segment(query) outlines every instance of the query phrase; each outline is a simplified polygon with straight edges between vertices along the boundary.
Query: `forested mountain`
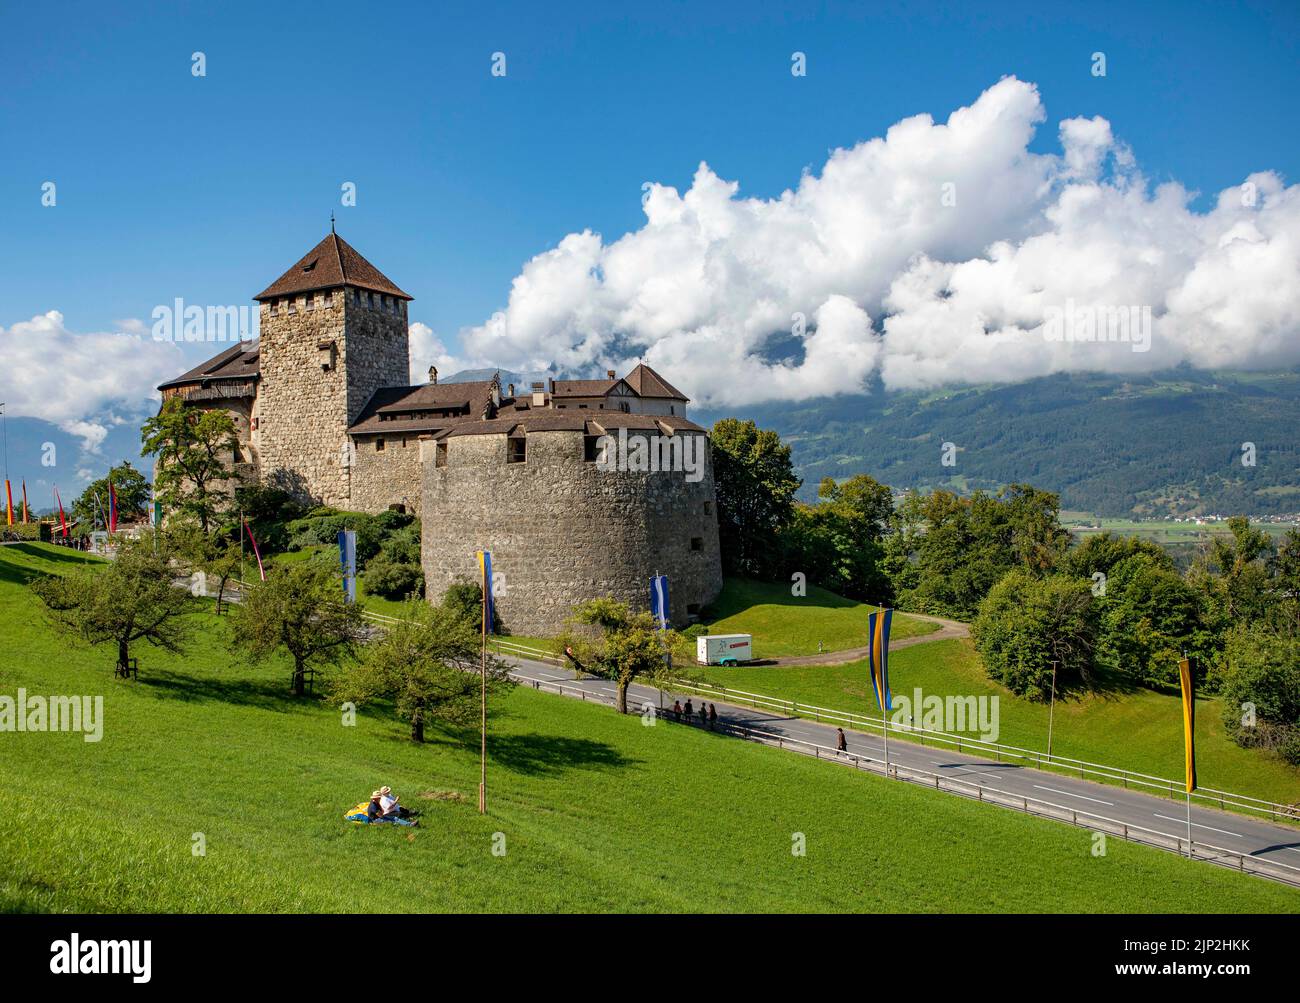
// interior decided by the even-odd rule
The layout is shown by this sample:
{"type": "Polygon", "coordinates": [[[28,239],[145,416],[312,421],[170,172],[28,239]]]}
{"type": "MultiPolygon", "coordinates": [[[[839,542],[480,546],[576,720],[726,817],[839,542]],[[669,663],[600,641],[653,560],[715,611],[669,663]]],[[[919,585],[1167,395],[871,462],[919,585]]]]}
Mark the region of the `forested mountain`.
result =
{"type": "MultiPolygon", "coordinates": [[[[844,478],[863,471],[897,489],[944,487],[964,491],[1022,481],[1060,493],[1062,509],[1090,511],[1105,516],[1159,517],[1196,514],[1276,514],[1300,512],[1300,370],[1264,373],[1208,372],[1185,368],[1149,376],[1063,374],[1018,383],[824,398],[792,405],[768,405],[731,411],[776,431],[793,446],[796,469],[805,481],[799,497],[811,500],[822,477],[844,478]],[[944,465],[945,443],[950,443],[950,465],[944,465]]],[[[707,425],[724,413],[695,410],[691,417],[707,425]]]]}

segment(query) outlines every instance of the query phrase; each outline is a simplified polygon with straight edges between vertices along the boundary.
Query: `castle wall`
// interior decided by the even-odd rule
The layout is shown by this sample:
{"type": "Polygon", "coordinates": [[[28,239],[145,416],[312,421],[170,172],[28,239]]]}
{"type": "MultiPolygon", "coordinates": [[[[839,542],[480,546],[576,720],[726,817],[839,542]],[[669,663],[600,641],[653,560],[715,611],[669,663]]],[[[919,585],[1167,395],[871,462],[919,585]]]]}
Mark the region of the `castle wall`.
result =
{"type": "Polygon", "coordinates": [[[406,385],[409,379],[406,303],[401,299],[350,289],[291,296],[263,305],[260,320],[260,439],[263,480],[300,496],[342,508],[351,507],[352,457],[347,430],[374,391],[382,386],[406,385]],[[334,348],[322,350],[319,345],[331,341],[334,348]]]}
{"type": "Polygon", "coordinates": [[[395,505],[402,505],[405,511],[420,515],[422,498],[421,437],[419,433],[408,432],[384,436],[359,436],[355,438],[355,453],[351,475],[351,509],[376,514],[395,505]],[[376,440],[383,438],[385,447],[382,451],[376,449],[376,440]]]}
{"type": "Polygon", "coordinates": [[[446,587],[458,577],[477,580],[476,549],[492,551],[494,571],[504,576],[504,591],[496,596],[498,613],[506,628],[516,633],[549,635],[560,631],[576,602],[610,595],[640,610],[649,608],[649,577],[656,572],[669,576],[672,620],[679,627],[720,592],[722,581],[711,459],[700,482],[688,483],[683,472],[614,472],[584,461],[584,435],[578,431],[534,431],[528,435],[525,463],[508,463],[506,435],[467,435],[448,438],[446,466],[424,463],[422,555],[429,599],[438,601],[446,587]]]}

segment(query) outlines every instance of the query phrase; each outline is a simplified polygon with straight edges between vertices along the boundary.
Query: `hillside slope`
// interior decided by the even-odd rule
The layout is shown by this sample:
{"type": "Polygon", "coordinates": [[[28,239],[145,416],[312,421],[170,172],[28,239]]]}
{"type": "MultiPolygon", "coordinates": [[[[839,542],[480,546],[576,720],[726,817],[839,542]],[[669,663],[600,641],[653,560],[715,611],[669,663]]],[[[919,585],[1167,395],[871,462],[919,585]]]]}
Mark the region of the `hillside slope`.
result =
{"type": "MultiPolygon", "coordinates": [[[[1096,374],[1063,374],[1012,384],[825,398],[796,404],[741,409],[741,415],[776,430],[794,446],[794,461],[805,482],[801,496],[811,500],[820,479],[864,472],[896,488],[990,489],[1019,480],[1060,493],[1063,508],[1113,516],[1160,516],[1208,513],[1278,514],[1300,512],[1300,446],[1294,432],[1300,425],[1300,371],[1255,374],[1180,370],[1149,376],[1124,377],[1096,374]],[[946,441],[957,446],[956,466],[941,466],[941,450],[946,441]],[[1247,441],[1255,444],[1256,466],[1242,466],[1243,446],[1247,441]]],[[[709,424],[723,414],[700,411],[691,416],[709,424]]]]}

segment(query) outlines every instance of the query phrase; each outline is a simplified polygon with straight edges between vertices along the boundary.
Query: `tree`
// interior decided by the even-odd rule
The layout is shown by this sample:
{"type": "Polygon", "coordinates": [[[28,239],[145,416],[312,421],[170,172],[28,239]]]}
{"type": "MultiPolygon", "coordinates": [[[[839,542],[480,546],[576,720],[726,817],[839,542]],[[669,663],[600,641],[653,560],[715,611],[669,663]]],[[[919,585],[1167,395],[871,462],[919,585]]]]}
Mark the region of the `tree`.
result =
{"type": "Polygon", "coordinates": [[[31,588],[42,600],[55,627],[89,645],[110,644],[117,646],[116,674],[125,677],[128,673],[131,645],[139,640],[179,655],[190,633],[184,617],[195,609],[190,593],[174,585],[169,553],[163,548],[155,555],[152,541],[123,540],[115,560],[106,565],[80,568],[64,576],[47,576],[34,581],[31,588]]]}
{"type": "Polygon", "coordinates": [[[189,405],[179,396],[167,398],[157,415],[146,420],[142,427],[142,452],[158,457],[155,481],[158,499],[168,513],[181,513],[197,520],[205,533],[210,531],[222,513],[229,508],[231,495],[227,484],[233,477],[232,465],[238,456],[238,445],[233,418],[225,410],[200,408],[189,405]]]}
{"type": "Polygon", "coordinates": [[[235,532],[231,526],[207,535],[195,521],[172,522],[165,533],[170,548],[180,562],[192,572],[200,572],[208,579],[216,580],[215,614],[219,616],[223,613],[225,591],[230,581],[239,571],[243,557],[238,540],[229,534],[235,532]]]}
{"type": "Polygon", "coordinates": [[[232,608],[230,619],[230,643],[233,650],[243,651],[250,659],[265,658],[282,648],[293,660],[292,688],[295,695],[304,695],[307,669],[339,664],[353,656],[364,629],[361,606],[345,601],[337,568],[327,560],[309,560],[286,566],[274,566],[268,570],[266,581],[254,584],[240,604],[232,608]]]}
{"type": "Polygon", "coordinates": [[[1201,602],[1197,591],[1160,560],[1139,551],[1113,566],[1107,579],[1105,595],[1100,601],[1102,611],[1099,650],[1100,659],[1143,684],[1168,687],[1178,687],[1178,662],[1184,651],[1196,655],[1200,665],[1201,602]]]}
{"type": "Polygon", "coordinates": [[[1248,747],[1274,748],[1289,762],[1300,766],[1300,638],[1277,634],[1260,625],[1241,625],[1230,633],[1219,681],[1226,729],[1238,744],[1248,747]]]}
{"type": "Polygon", "coordinates": [[[1286,533],[1278,545],[1270,565],[1277,605],[1279,628],[1292,636],[1300,634],[1300,530],[1293,528],[1286,533]]]}
{"type": "Polygon", "coordinates": [[[1074,682],[1088,682],[1092,674],[1097,627],[1097,613],[1088,581],[1060,576],[1037,578],[1024,569],[1015,569],[998,582],[981,604],[971,630],[989,676],[1019,695],[1044,700],[1051,693],[1053,660],[1057,663],[1058,688],[1074,682]]]}
{"type": "MultiPolygon", "coordinates": [[[[367,702],[376,699],[393,699],[397,715],[409,723],[411,741],[424,742],[426,724],[437,721],[454,726],[466,726],[479,719],[481,689],[480,634],[471,624],[448,610],[413,599],[407,601],[397,623],[386,627],[382,636],[365,647],[359,661],[346,667],[331,689],[335,701],[367,702]]],[[[486,662],[488,694],[494,694],[511,686],[508,664],[489,655],[486,662]]]]}
{"type": "Polygon", "coordinates": [[[627,603],[605,597],[578,604],[560,641],[565,651],[571,651],[580,671],[616,681],[618,685],[617,706],[620,713],[627,713],[627,689],[637,678],[648,678],[652,684],[663,688],[674,674],[670,655],[682,644],[681,636],[672,629],[660,630],[650,612],[633,613],[627,603]]]}
{"type": "Polygon", "coordinates": [[[1135,536],[1119,536],[1107,530],[1087,537],[1064,553],[1061,558],[1059,568],[1062,573],[1072,577],[1092,579],[1098,572],[1108,579],[1115,566],[1125,559],[1138,554],[1144,555],[1156,566],[1173,571],[1174,563],[1167,550],[1154,542],[1135,536]]]}
{"type": "Polygon", "coordinates": [[[782,443],[776,431],[758,429],[754,422],[729,418],[718,421],[710,432],[718,513],[721,553],[724,567],[728,572],[759,576],[771,571],[778,552],[777,532],[791,519],[795,493],[803,482],[794,474],[790,447],[782,443]]]}
{"type": "Polygon", "coordinates": [[[107,529],[109,509],[109,497],[108,484],[111,479],[117,502],[119,517],[124,522],[147,517],[151,489],[149,483],[141,473],[133,468],[128,460],[110,468],[109,475],[91,482],[73,502],[70,510],[69,521],[78,520],[82,526],[91,527],[97,521],[107,529]]]}
{"type": "Polygon", "coordinates": [[[1266,532],[1251,527],[1247,517],[1235,516],[1226,520],[1232,537],[1225,539],[1217,535],[1212,538],[1204,563],[1217,580],[1210,583],[1213,597],[1228,620],[1234,622],[1243,617],[1268,616],[1271,589],[1268,562],[1273,550],[1273,543],[1266,532]]]}

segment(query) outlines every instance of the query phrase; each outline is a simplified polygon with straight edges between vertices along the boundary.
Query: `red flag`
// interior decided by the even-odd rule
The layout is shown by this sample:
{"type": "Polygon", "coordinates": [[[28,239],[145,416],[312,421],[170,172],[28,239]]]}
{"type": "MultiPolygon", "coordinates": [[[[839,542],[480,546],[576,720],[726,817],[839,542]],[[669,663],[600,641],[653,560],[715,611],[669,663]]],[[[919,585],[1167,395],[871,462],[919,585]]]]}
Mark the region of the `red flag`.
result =
{"type": "Polygon", "coordinates": [[[29,521],[29,512],[25,484],[25,478],[22,482],[22,509],[23,515],[22,522],[26,525],[29,521]]]}
{"type": "Polygon", "coordinates": [[[247,520],[244,520],[244,526],[253,549],[258,564],[260,579],[265,582],[265,575],[263,566],[255,539],[249,526],[247,520]]]}
{"type": "Polygon", "coordinates": [[[68,527],[64,511],[58,491],[56,486],[54,491],[59,512],[60,521],[62,528],[62,534],[65,540],[68,538],[68,527]]]}
{"type": "Polygon", "coordinates": [[[14,522],[12,495],[10,482],[6,477],[5,484],[6,497],[7,505],[6,509],[7,515],[7,525],[12,526],[14,522]]]}

